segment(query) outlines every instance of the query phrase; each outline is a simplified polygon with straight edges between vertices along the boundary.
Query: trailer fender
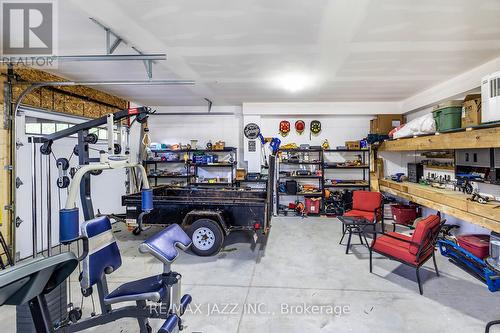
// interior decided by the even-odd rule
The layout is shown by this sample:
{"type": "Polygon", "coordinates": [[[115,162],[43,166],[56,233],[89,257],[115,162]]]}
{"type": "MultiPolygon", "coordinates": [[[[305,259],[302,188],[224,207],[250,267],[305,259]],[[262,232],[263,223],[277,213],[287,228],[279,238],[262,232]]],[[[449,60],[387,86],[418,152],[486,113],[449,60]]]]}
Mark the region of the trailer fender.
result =
{"type": "Polygon", "coordinates": [[[206,218],[211,219],[217,222],[223,231],[225,236],[229,235],[230,230],[223,216],[221,211],[206,210],[193,210],[186,214],[182,222],[182,227],[187,228],[197,220],[201,218],[206,218]]]}

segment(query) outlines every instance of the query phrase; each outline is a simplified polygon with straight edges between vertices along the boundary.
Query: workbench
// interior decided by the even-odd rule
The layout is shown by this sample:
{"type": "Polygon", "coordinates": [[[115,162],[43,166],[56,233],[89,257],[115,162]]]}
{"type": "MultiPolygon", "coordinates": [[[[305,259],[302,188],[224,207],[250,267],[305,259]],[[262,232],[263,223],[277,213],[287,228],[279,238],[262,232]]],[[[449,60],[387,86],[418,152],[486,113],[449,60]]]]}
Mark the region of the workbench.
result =
{"type": "Polygon", "coordinates": [[[493,202],[482,204],[469,200],[470,196],[457,191],[445,190],[409,182],[397,182],[385,179],[379,179],[379,186],[380,192],[388,193],[408,200],[443,213],[500,233],[500,203],[493,202]]]}

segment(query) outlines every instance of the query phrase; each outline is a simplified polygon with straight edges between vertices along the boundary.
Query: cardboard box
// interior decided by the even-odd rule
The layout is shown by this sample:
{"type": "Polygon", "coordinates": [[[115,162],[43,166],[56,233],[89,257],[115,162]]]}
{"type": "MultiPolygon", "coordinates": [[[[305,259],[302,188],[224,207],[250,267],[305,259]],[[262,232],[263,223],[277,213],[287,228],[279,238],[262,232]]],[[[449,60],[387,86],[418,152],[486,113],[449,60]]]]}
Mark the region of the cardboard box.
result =
{"type": "Polygon", "coordinates": [[[376,118],[370,121],[370,134],[375,134],[386,135],[393,129],[399,126],[405,122],[404,115],[398,114],[390,114],[386,115],[377,115],[376,118]]]}
{"type": "Polygon", "coordinates": [[[360,142],[359,140],[357,141],[347,141],[345,142],[345,146],[346,146],[348,150],[359,150],[360,148],[360,142]]]}
{"type": "Polygon", "coordinates": [[[464,100],[462,110],[461,126],[462,128],[480,125],[481,123],[481,94],[474,94],[472,95],[467,95],[464,100]]]}
{"type": "Polygon", "coordinates": [[[246,175],[246,171],[247,170],[238,168],[236,171],[236,178],[234,179],[239,180],[245,180],[246,175]]]}

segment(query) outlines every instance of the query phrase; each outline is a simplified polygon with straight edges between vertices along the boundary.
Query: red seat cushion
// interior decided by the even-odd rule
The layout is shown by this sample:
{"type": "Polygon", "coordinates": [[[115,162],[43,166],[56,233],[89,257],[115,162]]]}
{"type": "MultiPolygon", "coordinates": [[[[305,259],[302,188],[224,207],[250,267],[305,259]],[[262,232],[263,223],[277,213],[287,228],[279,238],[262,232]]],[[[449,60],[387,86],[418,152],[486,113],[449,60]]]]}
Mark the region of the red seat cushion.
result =
{"type": "Polygon", "coordinates": [[[370,221],[371,222],[375,221],[374,220],[375,213],[373,212],[368,211],[354,210],[354,209],[344,213],[343,216],[358,217],[363,217],[370,221]]]}
{"type": "MultiPolygon", "coordinates": [[[[414,265],[418,265],[423,262],[427,260],[432,252],[426,253],[426,255],[420,257],[418,261],[417,260],[416,255],[411,253],[409,249],[411,244],[388,236],[383,235],[373,240],[372,245],[372,249],[377,252],[400,260],[407,263],[414,265]]],[[[408,236],[402,234],[392,233],[387,233],[395,237],[402,239],[410,240],[408,236]]]]}
{"type": "MultiPolygon", "coordinates": [[[[423,242],[429,242],[429,232],[430,230],[433,236],[435,233],[439,232],[440,217],[436,215],[430,215],[418,223],[413,233],[412,242],[425,246],[427,244],[420,244],[423,242]]],[[[415,255],[416,255],[420,246],[414,245],[410,245],[410,252],[415,255]]]]}
{"type": "Polygon", "coordinates": [[[373,212],[381,206],[382,200],[382,196],[380,192],[360,191],[353,191],[353,210],[356,210],[373,212]]]}

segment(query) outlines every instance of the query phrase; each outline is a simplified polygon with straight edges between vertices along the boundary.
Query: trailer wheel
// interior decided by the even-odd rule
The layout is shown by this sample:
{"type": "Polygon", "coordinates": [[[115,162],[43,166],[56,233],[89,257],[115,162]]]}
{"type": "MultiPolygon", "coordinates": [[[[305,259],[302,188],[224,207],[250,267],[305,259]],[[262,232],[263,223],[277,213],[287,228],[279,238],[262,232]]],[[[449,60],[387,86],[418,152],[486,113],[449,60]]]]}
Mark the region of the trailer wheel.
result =
{"type": "Polygon", "coordinates": [[[190,227],[188,233],[192,241],[192,245],[191,248],[194,253],[200,256],[211,256],[219,252],[222,246],[224,239],[224,235],[220,227],[216,221],[209,219],[203,218],[195,221],[190,227]]]}

